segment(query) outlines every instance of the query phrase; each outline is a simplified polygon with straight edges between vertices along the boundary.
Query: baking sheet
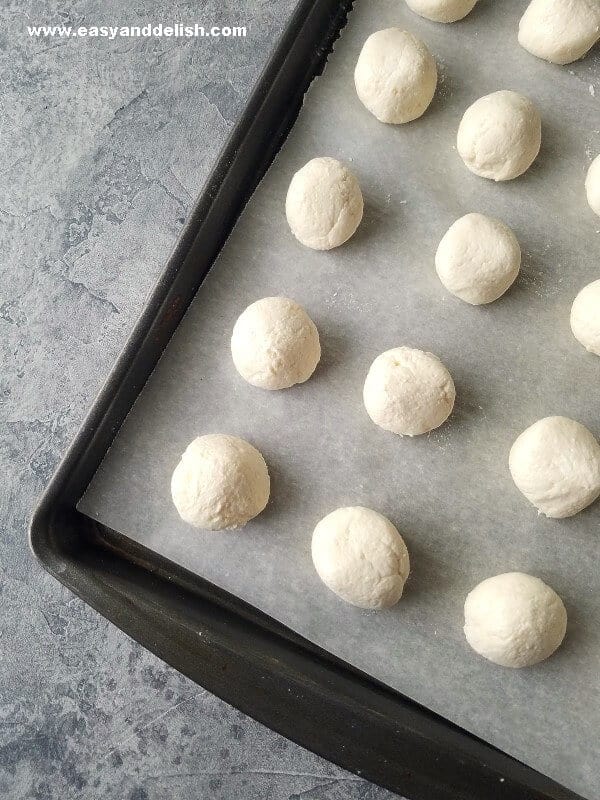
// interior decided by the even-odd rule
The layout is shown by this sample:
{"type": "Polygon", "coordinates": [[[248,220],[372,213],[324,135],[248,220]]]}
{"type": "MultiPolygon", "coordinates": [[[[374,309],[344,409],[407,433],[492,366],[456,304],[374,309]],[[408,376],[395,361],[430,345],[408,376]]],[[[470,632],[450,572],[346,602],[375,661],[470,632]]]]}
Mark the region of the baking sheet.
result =
{"type": "Polygon", "coordinates": [[[569,308],[579,288],[600,276],[600,222],[586,206],[583,183],[588,163],[600,149],[598,52],[577,65],[558,67],[539,61],[518,47],[515,31],[526,2],[482,0],[467,20],[447,27],[415,17],[400,0],[358,0],[323,76],[313,84],[295,128],[243,215],[82,500],[80,509],[251,603],[338,656],[588,798],[600,798],[600,571],[600,503],[570,520],[551,521],[539,516],[512,484],[506,461],[514,437],[538,418],[557,413],[579,419],[599,436],[600,359],[584,352],[569,332],[569,308]],[[483,578],[509,570],[532,572],[549,582],[566,601],[570,627],[563,647],[545,664],[522,671],[503,670],[474,655],[462,634],[462,606],[466,593],[483,578]],[[319,582],[310,559],[311,532],[319,518],[340,505],[367,505],[389,516],[405,536],[413,569],[402,601],[390,611],[366,612],[342,603],[319,582]],[[170,501],[170,475],[187,443],[197,434],[226,431],[247,438],[263,452],[272,474],[272,499],[266,511],[241,532],[197,533],[180,521],[170,501]],[[250,387],[235,373],[228,344],[236,317],[252,300],[275,294],[291,296],[305,306],[320,330],[324,357],[311,381],[280,393],[250,387]],[[385,349],[404,344],[438,353],[455,378],[458,396],[455,413],[444,427],[420,439],[399,438],[372,425],[362,406],[362,383],[372,359],[385,349]],[[433,104],[421,120],[399,127],[381,125],[359,104],[351,76],[362,43],[371,32],[394,24],[421,35],[437,58],[441,78],[433,104]],[[455,135],[462,112],[477,97],[500,88],[518,89],[536,100],[544,118],[541,156],[524,178],[498,185],[469,174],[455,151],[455,135]],[[491,306],[471,307],[447,294],[435,276],[433,257],[440,238],[456,218],[472,210],[499,216],[515,230],[524,252],[522,276],[506,296],[491,306]],[[331,155],[352,164],[367,201],[364,222],[349,244],[328,253],[312,252],[295,242],[285,222],[284,199],[291,174],[316,155],[331,155]]]}

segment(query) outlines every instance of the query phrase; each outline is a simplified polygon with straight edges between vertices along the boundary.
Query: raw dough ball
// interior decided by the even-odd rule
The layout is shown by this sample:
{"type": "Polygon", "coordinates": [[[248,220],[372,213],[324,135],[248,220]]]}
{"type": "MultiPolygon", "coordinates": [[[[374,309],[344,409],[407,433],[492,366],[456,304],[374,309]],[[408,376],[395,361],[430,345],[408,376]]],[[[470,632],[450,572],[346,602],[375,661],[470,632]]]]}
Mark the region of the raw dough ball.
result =
{"type": "Polygon", "coordinates": [[[294,301],[283,297],[267,297],[249,305],[234,324],[231,342],[231,352],[236,369],[247,382],[258,387],[271,390],[283,389],[305,381],[312,375],[320,359],[321,351],[317,328],[304,309],[294,301]]]}
{"type": "Polygon", "coordinates": [[[464,608],[465,618],[464,632],[469,645],[481,656],[501,666],[516,668],[531,666],[548,658],[559,647],[565,636],[567,624],[567,615],[563,602],[556,592],[538,578],[518,572],[510,572],[486,579],[473,589],[467,597],[464,608]]]}
{"type": "Polygon", "coordinates": [[[480,98],[467,109],[460,124],[457,139],[457,149],[465,164],[476,175],[498,181],[511,180],[524,173],[531,165],[539,153],[541,142],[541,118],[535,105],[526,97],[514,91],[501,90],[480,98]]]}
{"type": "Polygon", "coordinates": [[[576,339],[590,352],[600,356],[600,280],[596,280],[582,289],[573,302],[570,319],[571,328],[576,339]]]}
{"type": "Polygon", "coordinates": [[[411,10],[423,17],[436,22],[451,23],[462,19],[470,13],[476,4],[477,0],[406,0],[407,4],[411,10]]]}
{"type": "Polygon", "coordinates": [[[600,155],[598,155],[591,164],[588,171],[585,184],[587,199],[591,208],[596,214],[600,216],[600,155]]]}
{"type": "Polygon", "coordinates": [[[415,436],[432,430],[443,424],[452,411],[455,399],[455,388],[451,375],[439,359],[433,354],[406,347],[400,347],[383,352],[372,363],[364,385],[363,396],[365,408],[373,421],[382,428],[400,435],[415,436]]]}
{"type": "Polygon", "coordinates": [[[454,222],[442,239],[438,247],[435,259],[436,271],[442,283],[450,292],[468,303],[475,305],[489,303],[503,295],[515,280],[520,270],[521,254],[519,243],[510,228],[499,220],[476,213],[470,213],[454,222]]]}
{"type": "Polygon", "coordinates": [[[212,434],[199,437],[192,441],[185,451],[173,473],[171,484],[172,499],[181,518],[192,526],[210,530],[233,529],[244,525],[263,510],[267,504],[270,492],[270,480],[266,464],[260,452],[246,441],[232,435],[212,434]]]}
{"type": "Polygon", "coordinates": [[[535,56],[557,64],[568,64],[584,56],[600,37],[600,4],[595,0],[532,0],[520,21],[518,39],[521,46],[535,56]]]}
{"type": "Polygon", "coordinates": [[[355,232],[361,221],[363,213],[363,198],[358,181],[345,165],[335,159],[327,157],[319,157],[311,160],[292,177],[286,199],[286,214],[289,226],[297,239],[306,246],[318,250],[328,250],[339,246],[348,240],[355,232]]]}
{"type": "Polygon", "coordinates": [[[392,523],[379,513],[365,507],[346,507],[335,510],[320,521],[315,528],[312,539],[312,558],[318,575],[328,588],[344,600],[360,608],[377,609],[393,606],[401,598],[410,568],[408,551],[402,538],[392,523]]]}
{"type": "Polygon", "coordinates": [[[437,70],[435,61],[424,43],[410,33],[397,28],[390,28],[373,33],[366,41],[361,51],[354,73],[356,89],[360,100],[375,117],[382,122],[396,124],[406,123],[421,117],[432,101],[437,86],[437,70]]]}
{"type": "Polygon", "coordinates": [[[564,518],[574,515],[594,502],[600,494],[600,446],[589,430],[574,420],[559,416],[552,416],[540,420],[528,428],[517,438],[510,451],[509,462],[510,472],[517,487],[540,512],[550,518],[564,518]]]}

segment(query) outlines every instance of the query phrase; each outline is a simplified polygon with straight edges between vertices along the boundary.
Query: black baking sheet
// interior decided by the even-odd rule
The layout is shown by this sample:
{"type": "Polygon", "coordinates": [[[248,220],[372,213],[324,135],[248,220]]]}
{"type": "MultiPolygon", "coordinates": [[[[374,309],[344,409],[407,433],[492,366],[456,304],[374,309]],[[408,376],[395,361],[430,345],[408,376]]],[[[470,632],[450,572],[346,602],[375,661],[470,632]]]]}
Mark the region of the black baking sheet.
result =
{"type": "Polygon", "coordinates": [[[599,581],[596,568],[599,506],[565,522],[540,519],[512,485],[507,467],[507,451],[518,432],[539,417],[558,412],[579,419],[598,434],[599,360],[583,351],[569,333],[568,310],[577,289],[598,276],[598,222],[584,203],[583,180],[588,162],[600,149],[595,82],[599,77],[597,58],[561,69],[535,59],[517,47],[516,28],[524,3],[508,0],[500,6],[482,1],[470,18],[454,26],[438,26],[419,19],[396,1],[358,2],[322,78],[313,85],[292,134],[246,210],[88,490],[80,509],[260,608],[317,644],[582,794],[599,796],[599,581]],[[380,510],[395,522],[407,540],[414,568],[403,601],[392,611],[370,614],[342,604],[319,583],[310,562],[310,534],[319,517],[343,504],[364,504],[380,510]],[[463,597],[481,578],[514,568],[544,577],[566,600],[570,624],[564,647],[547,663],[520,673],[497,668],[476,657],[466,646],[461,630],[463,597]],[[169,475],[192,436],[213,431],[231,432],[249,438],[264,454],[272,472],[273,494],[268,510],[241,532],[214,534],[193,532],[179,521],[169,498],[169,475]],[[234,370],[228,350],[232,322],[249,302],[269,294],[287,294],[306,306],[321,331],[324,359],[311,382],[286,392],[266,393],[245,385],[234,370]],[[401,343],[434,351],[445,361],[457,383],[458,405],[449,423],[428,437],[401,440],[372,426],[361,405],[361,387],[370,362],[381,351],[401,343]],[[360,106],[352,86],[352,70],[362,42],[371,31],[391,25],[402,26],[425,38],[440,65],[440,87],[430,110],[419,122],[396,128],[381,125],[360,106]],[[454,135],[463,110],[479,95],[501,88],[515,88],[534,98],[542,111],[544,141],[540,158],[525,178],[498,186],[469,174],[454,151],[454,135]],[[486,308],[470,308],[444,293],[432,267],[436,244],[455,217],[474,210],[499,216],[514,228],[524,251],[523,275],[504,299],[486,308]],[[347,246],[327,254],[303,250],[286,228],[283,203],[289,178],[309,157],[328,154],[344,159],[355,169],[365,193],[366,215],[358,234],[347,246]]]}

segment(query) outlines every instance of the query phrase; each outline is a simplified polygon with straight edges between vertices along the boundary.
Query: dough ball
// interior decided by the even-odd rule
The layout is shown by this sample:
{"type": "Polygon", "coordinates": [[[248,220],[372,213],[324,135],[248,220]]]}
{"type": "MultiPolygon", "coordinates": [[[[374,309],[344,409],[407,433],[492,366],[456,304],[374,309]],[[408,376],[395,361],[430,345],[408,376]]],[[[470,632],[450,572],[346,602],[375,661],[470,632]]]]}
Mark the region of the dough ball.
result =
{"type": "Polygon", "coordinates": [[[407,4],[411,10],[423,17],[436,22],[451,23],[462,19],[470,13],[476,4],[477,0],[406,0],[407,4]]]}
{"type": "Polygon", "coordinates": [[[457,139],[457,149],[466,166],[477,175],[497,181],[511,180],[523,174],[531,165],[539,153],[541,142],[541,118],[536,106],[526,97],[514,91],[501,90],[480,98],[467,109],[460,124],[457,139]]]}
{"type": "Polygon", "coordinates": [[[590,352],[600,356],[600,280],[596,280],[582,289],[574,300],[571,311],[570,322],[572,331],[576,339],[590,352]]]}
{"type": "Polygon", "coordinates": [[[515,280],[520,270],[521,254],[519,243],[510,228],[498,219],[471,212],[454,222],[442,239],[438,247],[435,259],[436,271],[442,283],[452,294],[473,305],[489,303],[497,299],[505,293],[515,280]]]}
{"type": "Polygon", "coordinates": [[[359,56],[354,75],[358,97],[368,110],[381,122],[395,124],[407,123],[420,117],[429,106],[435,93],[437,82],[437,70],[435,61],[424,43],[410,33],[397,28],[390,28],[373,33],[366,41],[359,56]]]}
{"type": "Polygon", "coordinates": [[[501,666],[516,668],[531,666],[544,660],[554,653],[564,639],[567,625],[567,615],[563,602],[556,592],[538,578],[520,572],[510,572],[486,579],[473,589],[466,598],[464,609],[465,619],[464,632],[469,645],[481,656],[501,666]]]}
{"type": "Polygon", "coordinates": [[[212,434],[195,438],[186,449],[172,475],[171,487],[172,499],[179,514],[183,520],[194,527],[212,530],[232,529],[241,527],[263,510],[267,504],[270,492],[270,480],[266,464],[260,452],[246,441],[232,435],[212,434]]]}
{"type": "Polygon", "coordinates": [[[551,518],[564,518],[574,515],[594,502],[600,494],[600,446],[589,430],[574,420],[559,416],[552,416],[540,420],[528,428],[517,438],[510,451],[509,462],[510,472],[517,487],[532,504],[544,515],[551,518]]]}
{"type": "Polygon", "coordinates": [[[444,423],[452,411],[455,399],[455,388],[451,375],[439,359],[433,354],[406,347],[400,347],[383,352],[372,363],[365,382],[363,393],[364,404],[368,414],[378,426],[399,435],[415,436],[433,430],[444,423]]]}
{"type": "Polygon", "coordinates": [[[365,507],[344,507],[331,512],[317,524],[312,536],[312,557],[317,573],[326,586],[345,601],[361,608],[376,609],[393,606],[401,598],[410,568],[408,551],[402,538],[392,523],[379,513],[365,507]]]}
{"type": "Polygon", "coordinates": [[[600,216],[600,155],[598,155],[591,164],[587,173],[585,184],[587,199],[591,208],[596,214],[600,216]]]}
{"type": "Polygon", "coordinates": [[[329,250],[343,244],[354,234],[360,223],[363,215],[363,197],[357,179],[344,164],[332,158],[320,157],[311,160],[293,176],[286,198],[286,214],[289,225],[295,237],[304,245],[316,250],[329,250]]]}
{"type": "Polygon", "coordinates": [[[253,303],[245,309],[234,325],[231,342],[231,352],[236,369],[245,380],[254,386],[271,390],[284,389],[305,381],[312,375],[320,359],[321,351],[317,328],[304,309],[291,299],[280,297],[267,297],[253,303]]]}
{"type": "Polygon", "coordinates": [[[568,64],[583,57],[600,37],[600,4],[595,0],[532,0],[520,21],[518,39],[521,46],[535,56],[557,64],[568,64]]]}

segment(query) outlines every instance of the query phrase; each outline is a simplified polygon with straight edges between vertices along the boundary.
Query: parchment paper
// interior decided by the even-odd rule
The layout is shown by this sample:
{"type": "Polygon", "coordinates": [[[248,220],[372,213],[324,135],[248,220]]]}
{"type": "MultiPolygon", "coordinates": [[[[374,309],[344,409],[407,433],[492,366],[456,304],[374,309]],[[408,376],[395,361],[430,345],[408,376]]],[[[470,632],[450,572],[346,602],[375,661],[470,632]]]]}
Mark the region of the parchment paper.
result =
{"type": "Polygon", "coordinates": [[[241,597],[333,653],[592,800],[600,798],[600,503],[572,519],[554,522],[539,516],[514,487],[507,466],[508,449],[518,434],[541,416],[560,413],[582,421],[599,437],[600,359],[585,352],[569,332],[569,307],[579,288],[600,276],[600,221],[586,205],[583,183],[588,163],[600,150],[600,118],[594,92],[600,92],[598,52],[577,64],[559,68],[536,59],[517,46],[516,34],[525,0],[481,1],[470,17],[454,25],[435,25],[412,14],[401,0],[358,0],[323,76],[313,84],[294,130],[240,220],[80,504],[81,510],[241,597]],[[462,633],[462,607],[466,593],[483,578],[512,569],[540,575],[565,599],[570,625],[564,646],[546,663],[520,672],[493,666],[469,650],[462,633]],[[370,506],[391,518],[406,538],[413,571],[399,606],[384,612],[364,612],[339,601],[317,578],[310,559],[311,532],[319,518],[340,505],[370,506]],[[170,475],[186,445],[196,434],[224,431],[246,437],[263,452],[272,474],[272,499],[266,511],[239,533],[198,533],[180,521],[170,501],[170,475]],[[230,331],[239,313],[254,299],[276,294],[291,296],[306,307],[320,330],[324,358],[310,382],[290,390],[269,393],[249,386],[235,372],[229,352],[230,331]],[[372,425],[362,406],[362,385],[370,363],[380,352],[403,343],[437,353],[454,375],[459,399],[450,422],[427,437],[401,439],[372,425]],[[432,106],[420,121],[397,127],[380,124],[360,104],[353,89],[352,69],[367,34],[396,24],[422,36],[438,60],[441,81],[432,106]],[[536,100],[543,116],[543,149],[531,171],[516,181],[497,185],[469,174],[455,151],[455,135],[462,113],[478,96],[502,88],[518,89],[536,100]],[[524,253],[522,276],[506,296],[491,306],[471,307],[448,294],[436,278],[432,260],[440,238],[455,219],[472,210],[499,216],[515,229],[524,253]],[[315,155],[333,155],[353,165],[367,200],[364,222],[348,245],[328,253],[310,252],[295,241],[284,220],[284,198],[291,175],[315,155]]]}

